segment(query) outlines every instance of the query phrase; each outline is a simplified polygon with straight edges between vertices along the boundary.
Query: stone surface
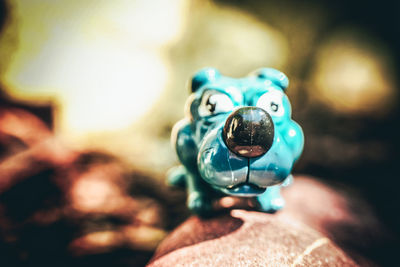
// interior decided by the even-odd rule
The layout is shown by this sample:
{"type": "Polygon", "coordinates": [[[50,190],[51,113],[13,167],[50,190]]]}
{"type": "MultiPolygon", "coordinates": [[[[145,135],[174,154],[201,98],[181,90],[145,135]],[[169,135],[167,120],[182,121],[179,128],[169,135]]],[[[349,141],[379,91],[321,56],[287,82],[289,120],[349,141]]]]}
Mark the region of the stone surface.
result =
{"type": "Polygon", "coordinates": [[[238,209],[229,210],[209,219],[201,219],[197,217],[191,217],[174,231],[162,242],[149,265],[153,266],[378,266],[372,259],[379,249],[379,245],[389,238],[376,218],[368,205],[355,195],[343,188],[339,190],[335,187],[329,186],[309,177],[297,177],[293,185],[284,190],[284,194],[287,204],[283,210],[275,214],[269,214],[238,209]]]}
{"type": "Polygon", "coordinates": [[[166,255],[154,261],[150,266],[284,266],[357,266],[348,256],[327,238],[309,227],[288,218],[260,213],[241,210],[232,210],[229,215],[203,221],[193,217],[176,230],[163,244],[158,251],[158,255],[164,254],[166,255]],[[174,244],[179,246],[174,248],[174,244]]]}

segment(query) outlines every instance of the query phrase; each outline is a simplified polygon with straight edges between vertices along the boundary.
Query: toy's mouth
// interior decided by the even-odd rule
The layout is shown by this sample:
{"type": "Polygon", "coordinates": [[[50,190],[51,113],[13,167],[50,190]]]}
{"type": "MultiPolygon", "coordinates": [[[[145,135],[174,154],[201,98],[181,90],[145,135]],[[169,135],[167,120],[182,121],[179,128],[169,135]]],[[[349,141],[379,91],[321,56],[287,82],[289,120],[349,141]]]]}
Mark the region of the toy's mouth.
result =
{"type": "Polygon", "coordinates": [[[226,194],[237,196],[242,196],[249,197],[256,196],[265,192],[266,188],[261,187],[255,184],[249,182],[250,168],[250,161],[251,160],[247,159],[248,163],[247,175],[246,180],[245,182],[237,184],[231,187],[228,187],[223,190],[226,194]]]}
{"type": "Polygon", "coordinates": [[[247,197],[256,196],[265,192],[266,188],[263,188],[258,186],[254,184],[249,183],[245,182],[247,183],[242,183],[229,188],[227,188],[221,189],[227,194],[237,196],[245,196],[247,197]]]}

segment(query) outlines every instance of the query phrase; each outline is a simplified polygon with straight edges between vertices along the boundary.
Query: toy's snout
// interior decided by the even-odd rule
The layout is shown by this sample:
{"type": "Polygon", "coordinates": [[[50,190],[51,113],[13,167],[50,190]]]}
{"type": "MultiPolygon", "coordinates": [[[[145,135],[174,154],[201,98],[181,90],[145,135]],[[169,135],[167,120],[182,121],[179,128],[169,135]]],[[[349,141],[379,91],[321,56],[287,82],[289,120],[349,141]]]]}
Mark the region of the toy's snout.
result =
{"type": "Polygon", "coordinates": [[[263,109],[256,107],[242,107],[233,112],[227,119],[223,131],[223,139],[230,151],[240,156],[248,158],[258,157],[266,153],[272,146],[274,138],[274,124],[270,115],[263,109]]]}

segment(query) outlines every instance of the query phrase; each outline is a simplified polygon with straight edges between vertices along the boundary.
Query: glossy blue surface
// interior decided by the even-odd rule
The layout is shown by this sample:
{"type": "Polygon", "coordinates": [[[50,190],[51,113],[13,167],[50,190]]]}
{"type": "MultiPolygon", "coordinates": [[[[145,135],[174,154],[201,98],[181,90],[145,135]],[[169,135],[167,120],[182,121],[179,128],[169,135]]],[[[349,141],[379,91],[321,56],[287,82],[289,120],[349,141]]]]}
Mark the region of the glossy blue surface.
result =
{"type": "Polygon", "coordinates": [[[186,118],[175,125],[172,134],[172,141],[182,165],[174,169],[168,174],[169,183],[176,185],[186,186],[188,193],[187,205],[190,210],[201,215],[209,214],[211,210],[211,204],[214,199],[224,194],[245,197],[257,197],[261,211],[274,212],[284,207],[284,201],[280,194],[280,186],[290,183],[292,166],[300,156],[304,145],[304,137],[301,127],[291,119],[291,108],[289,100],[284,92],[289,83],[287,77],[278,70],[266,68],[255,71],[246,77],[237,79],[223,76],[215,69],[207,68],[198,72],[192,79],[191,89],[192,93],[187,102],[186,109],[186,118]]]}

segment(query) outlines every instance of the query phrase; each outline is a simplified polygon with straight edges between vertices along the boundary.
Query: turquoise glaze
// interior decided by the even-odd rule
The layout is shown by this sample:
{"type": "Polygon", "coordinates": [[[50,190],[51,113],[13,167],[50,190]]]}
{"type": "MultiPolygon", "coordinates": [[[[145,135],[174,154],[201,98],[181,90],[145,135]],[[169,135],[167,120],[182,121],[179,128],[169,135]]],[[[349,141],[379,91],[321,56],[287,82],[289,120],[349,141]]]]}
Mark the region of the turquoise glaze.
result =
{"type": "Polygon", "coordinates": [[[239,79],[223,76],[215,69],[207,68],[198,72],[192,79],[191,87],[192,93],[187,102],[186,109],[187,113],[186,118],[175,125],[172,134],[172,141],[182,165],[170,171],[168,179],[171,184],[186,186],[188,193],[187,204],[189,209],[195,213],[202,215],[210,214],[213,200],[224,195],[228,195],[244,197],[254,197],[258,200],[260,210],[267,212],[274,212],[284,207],[284,201],[280,194],[280,187],[290,184],[292,178],[291,173],[293,165],[300,156],[303,148],[304,138],[301,127],[291,119],[291,106],[285,92],[289,82],[286,76],[280,71],[269,68],[264,68],[256,71],[244,78],[239,79]]]}

